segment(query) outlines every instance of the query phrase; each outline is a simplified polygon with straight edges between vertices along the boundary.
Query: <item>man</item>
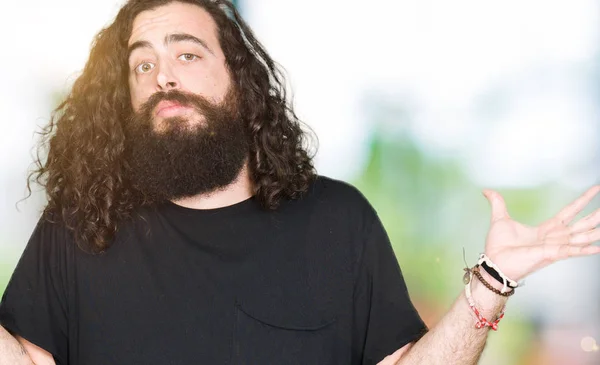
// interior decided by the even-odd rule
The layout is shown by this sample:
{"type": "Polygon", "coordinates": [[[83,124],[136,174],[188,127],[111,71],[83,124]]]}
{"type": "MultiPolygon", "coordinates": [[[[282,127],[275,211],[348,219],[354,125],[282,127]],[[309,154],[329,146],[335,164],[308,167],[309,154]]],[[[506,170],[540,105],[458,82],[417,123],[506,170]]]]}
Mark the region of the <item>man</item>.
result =
{"type": "Polygon", "coordinates": [[[600,249],[590,244],[598,239],[599,210],[570,226],[574,218],[600,190],[597,185],[540,227],[526,227],[510,219],[501,197],[493,191],[484,192],[492,207],[492,222],[485,249],[488,269],[469,271],[466,289],[443,319],[429,332],[411,303],[391,246],[376,213],[360,193],[350,186],[315,174],[300,125],[285,95],[284,82],[276,66],[234,9],[223,0],[131,0],[121,9],[114,23],[98,35],[84,71],[46,131],[48,158],[35,173],[48,192],[48,204],[9,283],[0,308],[0,364],[376,364],[475,364],[483,349],[490,326],[496,329],[505,300],[522,277],[561,258],[599,253],[600,249]]]}

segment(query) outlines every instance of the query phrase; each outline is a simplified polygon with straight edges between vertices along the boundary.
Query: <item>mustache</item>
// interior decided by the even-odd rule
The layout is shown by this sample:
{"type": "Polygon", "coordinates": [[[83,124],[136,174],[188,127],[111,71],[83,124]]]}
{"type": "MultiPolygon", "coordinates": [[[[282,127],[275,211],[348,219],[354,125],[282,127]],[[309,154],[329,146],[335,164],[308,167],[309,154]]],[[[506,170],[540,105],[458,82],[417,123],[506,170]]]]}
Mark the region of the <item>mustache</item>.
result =
{"type": "Polygon", "coordinates": [[[192,107],[203,113],[209,113],[214,110],[217,105],[203,96],[198,95],[177,90],[171,90],[167,92],[161,91],[155,93],[146,101],[142,104],[139,111],[139,115],[151,117],[153,112],[159,103],[163,101],[168,101],[175,102],[183,106],[192,107]]]}

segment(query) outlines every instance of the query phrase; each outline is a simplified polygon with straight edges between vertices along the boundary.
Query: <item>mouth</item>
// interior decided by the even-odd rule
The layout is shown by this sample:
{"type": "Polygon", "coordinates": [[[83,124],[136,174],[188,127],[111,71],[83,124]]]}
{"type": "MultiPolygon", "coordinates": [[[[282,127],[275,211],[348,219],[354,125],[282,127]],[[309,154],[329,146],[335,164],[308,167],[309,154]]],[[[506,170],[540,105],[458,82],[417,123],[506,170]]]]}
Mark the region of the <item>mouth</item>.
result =
{"type": "Polygon", "coordinates": [[[179,115],[187,112],[190,108],[177,102],[171,101],[161,101],[155,109],[155,115],[159,117],[169,117],[179,115]]]}

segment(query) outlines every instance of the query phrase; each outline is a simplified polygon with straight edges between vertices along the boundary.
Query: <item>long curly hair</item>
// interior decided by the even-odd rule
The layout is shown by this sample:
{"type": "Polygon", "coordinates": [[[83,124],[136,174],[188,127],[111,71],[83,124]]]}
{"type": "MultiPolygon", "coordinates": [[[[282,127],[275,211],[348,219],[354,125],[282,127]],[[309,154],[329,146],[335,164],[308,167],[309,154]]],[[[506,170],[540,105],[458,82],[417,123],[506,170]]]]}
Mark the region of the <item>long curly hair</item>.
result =
{"type": "Polygon", "coordinates": [[[234,85],[241,95],[240,112],[244,116],[251,142],[248,154],[248,166],[255,196],[264,209],[277,209],[282,199],[297,199],[307,190],[316,173],[313,163],[314,152],[309,152],[314,135],[303,129],[286,94],[286,81],[281,69],[270,57],[231,3],[226,0],[130,0],[122,7],[113,23],[99,32],[93,42],[89,58],[81,74],[64,100],[52,113],[49,124],[43,129],[35,166],[27,181],[27,189],[31,195],[30,183],[40,184],[45,190],[48,202],[43,215],[54,221],[62,221],[73,233],[78,246],[96,253],[105,251],[111,244],[119,223],[134,216],[137,207],[157,203],[146,201],[130,182],[127,175],[131,170],[124,157],[128,147],[124,124],[133,111],[131,104],[128,81],[127,47],[134,19],[141,12],[159,7],[175,1],[200,6],[211,15],[217,26],[218,37],[234,85]],[[47,153],[47,157],[44,161],[40,156],[47,153]]]}

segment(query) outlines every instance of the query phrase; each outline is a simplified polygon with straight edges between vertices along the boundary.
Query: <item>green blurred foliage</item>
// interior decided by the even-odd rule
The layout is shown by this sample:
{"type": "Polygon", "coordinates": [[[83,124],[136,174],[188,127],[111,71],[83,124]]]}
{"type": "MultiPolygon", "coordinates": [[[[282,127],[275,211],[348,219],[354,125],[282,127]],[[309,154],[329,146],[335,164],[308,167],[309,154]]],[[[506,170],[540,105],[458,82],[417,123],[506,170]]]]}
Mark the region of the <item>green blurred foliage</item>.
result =
{"type": "MultiPolygon", "coordinates": [[[[489,226],[489,204],[481,193],[484,187],[476,186],[469,178],[459,160],[448,157],[430,156],[417,146],[409,136],[400,133],[391,138],[389,134],[378,129],[373,135],[370,147],[370,157],[362,174],[353,182],[369,200],[377,211],[386,228],[406,280],[413,301],[426,322],[433,326],[450,307],[463,288],[461,279],[465,265],[463,258],[463,248],[466,252],[467,265],[472,266],[478,255],[484,249],[485,235],[489,226]]],[[[519,364],[529,351],[528,344],[534,336],[534,327],[528,318],[524,318],[517,313],[511,313],[510,308],[501,325],[502,331],[511,335],[492,335],[481,363],[508,364],[519,364]]],[[[547,213],[554,204],[547,198],[557,195],[557,187],[545,186],[532,189],[499,190],[504,197],[512,216],[519,221],[533,224],[551,216],[547,213]]]]}

